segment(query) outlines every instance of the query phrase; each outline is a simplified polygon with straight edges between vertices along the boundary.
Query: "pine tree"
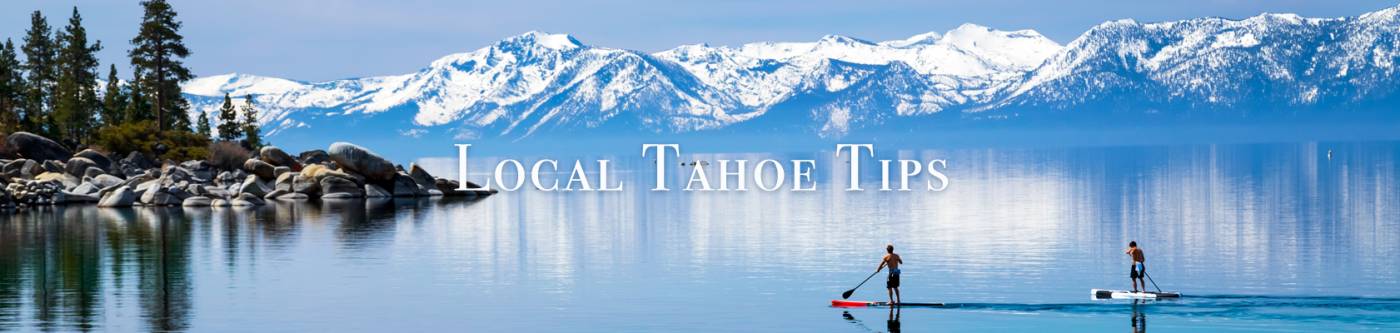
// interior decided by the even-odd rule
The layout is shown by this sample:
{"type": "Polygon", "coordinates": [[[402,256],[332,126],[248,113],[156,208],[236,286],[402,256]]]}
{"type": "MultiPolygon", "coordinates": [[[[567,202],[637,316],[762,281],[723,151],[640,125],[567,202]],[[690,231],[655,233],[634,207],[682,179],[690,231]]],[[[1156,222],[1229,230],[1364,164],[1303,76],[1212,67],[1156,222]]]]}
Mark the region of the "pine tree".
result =
{"type": "Polygon", "coordinates": [[[59,137],[69,142],[85,142],[94,132],[96,117],[102,106],[96,95],[98,61],[95,53],[101,49],[100,41],[89,46],[81,16],[75,6],[68,24],[56,39],[59,46],[57,65],[59,77],[54,93],[53,117],[59,137]]]}
{"type": "Polygon", "coordinates": [[[122,118],[127,123],[142,121],[150,121],[154,120],[152,109],[154,109],[147,97],[147,93],[139,80],[134,80],[129,83],[126,93],[127,99],[122,118]]]}
{"type": "Polygon", "coordinates": [[[21,118],[22,126],[24,130],[43,135],[52,135],[49,126],[52,122],[49,116],[52,104],[52,96],[57,79],[55,62],[56,50],[49,26],[45,17],[38,11],[34,11],[31,16],[31,26],[23,40],[22,50],[26,58],[23,68],[28,73],[25,101],[21,118]]]}
{"type": "Polygon", "coordinates": [[[235,141],[243,134],[242,124],[238,121],[237,112],[230,97],[226,92],[224,101],[219,110],[218,139],[222,141],[235,141]]]}
{"type": "Polygon", "coordinates": [[[199,113],[197,126],[196,133],[203,137],[207,138],[211,138],[211,132],[210,121],[208,117],[206,112],[195,111],[199,113]]]}
{"type": "Polygon", "coordinates": [[[101,120],[104,125],[118,125],[124,122],[124,114],[127,101],[123,88],[120,82],[115,64],[109,66],[109,72],[106,85],[104,91],[101,120]]]}
{"type": "Polygon", "coordinates": [[[141,2],[144,12],[138,35],[131,40],[133,47],[128,54],[134,69],[136,80],[141,81],[152,101],[159,130],[175,129],[189,131],[188,102],[181,94],[180,83],[192,79],[192,75],[181,59],[185,58],[191,53],[183,43],[183,38],[178,31],[181,26],[170,4],[163,0],[148,0],[141,2]]]}
{"type": "Polygon", "coordinates": [[[242,109],[245,119],[243,127],[246,141],[248,146],[253,149],[257,149],[261,148],[263,144],[260,137],[260,125],[258,121],[257,111],[254,106],[251,96],[245,96],[245,104],[242,109]]]}
{"type": "Polygon", "coordinates": [[[19,117],[24,99],[24,90],[25,86],[21,67],[15,47],[12,41],[8,39],[0,47],[0,132],[11,133],[20,129],[19,117]]]}

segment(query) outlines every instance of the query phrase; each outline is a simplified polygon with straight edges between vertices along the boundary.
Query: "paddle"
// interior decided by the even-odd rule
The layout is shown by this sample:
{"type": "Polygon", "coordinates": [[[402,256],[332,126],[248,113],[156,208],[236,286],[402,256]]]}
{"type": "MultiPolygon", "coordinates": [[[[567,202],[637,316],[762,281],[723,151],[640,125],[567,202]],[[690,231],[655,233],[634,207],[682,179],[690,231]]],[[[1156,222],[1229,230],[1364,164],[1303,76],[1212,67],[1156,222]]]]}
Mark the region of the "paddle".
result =
{"type": "Polygon", "coordinates": [[[842,298],[847,299],[853,294],[855,290],[862,286],[865,283],[879,272],[879,270],[877,270],[855,287],[842,293],[842,298]]]}
{"type": "Polygon", "coordinates": [[[1160,289],[1152,278],[1144,270],[1143,273],[1154,286],[1158,291],[1159,293],[1163,291],[1160,289]]]}

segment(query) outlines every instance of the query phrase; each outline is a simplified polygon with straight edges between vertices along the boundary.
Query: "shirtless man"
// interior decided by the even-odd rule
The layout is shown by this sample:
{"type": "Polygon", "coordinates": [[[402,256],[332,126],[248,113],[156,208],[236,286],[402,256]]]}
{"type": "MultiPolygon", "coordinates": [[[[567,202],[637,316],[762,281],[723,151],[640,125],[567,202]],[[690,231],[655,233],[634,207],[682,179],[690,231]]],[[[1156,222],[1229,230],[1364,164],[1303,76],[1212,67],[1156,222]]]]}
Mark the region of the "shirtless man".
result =
{"type": "Polygon", "coordinates": [[[1140,283],[1142,287],[1142,290],[1146,290],[1146,284],[1143,280],[1146,274],[1145,271],[1145,257],[1142,249],[1138,247],[1135,241],[1130,241],[1129,246],[1125,253],[1131,257],[1133,261],[1133,263],[1130,269],[1130,279],[1133,284],[1132,292],[1138,292],[1140,283]]]}
{"type": "Polygon", "coordinates": [[[900,271],[899,267],[902,263],[901,257],[893,252],[893,244],[886,246],[887,253],[882,259],[877,269],[877,272],[887,266],[889,267],[889,273],[886,286],[889,294],[891,304],[895,305],[899,304],[900,296],[899,297],[900,271]]]}

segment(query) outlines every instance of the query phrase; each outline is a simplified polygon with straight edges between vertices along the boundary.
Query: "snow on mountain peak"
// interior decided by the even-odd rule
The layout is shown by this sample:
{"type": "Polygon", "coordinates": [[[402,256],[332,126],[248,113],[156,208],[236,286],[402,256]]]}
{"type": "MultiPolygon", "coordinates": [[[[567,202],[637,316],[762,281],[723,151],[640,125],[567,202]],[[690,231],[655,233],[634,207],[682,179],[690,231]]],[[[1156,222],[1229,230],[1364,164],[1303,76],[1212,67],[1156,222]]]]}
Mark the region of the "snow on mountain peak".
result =
{"type": "Polygon", "coordinates": [[[1023,71],[1027,71],[1037,66],[1060,49],[1060,45],[1033,30],[1003,31],[968,23],[958,27],[945,33],[939,43],[976,56],[992,69],[1023,71]]]}
{"type": "Polygon", "coordinates": [[[927,45],[936,43],[942,38],[942,34],[937,32],[928,32],[924,33],[921,33],[902,40],[896,40],[880,42],[879,45],[900,48],[922,45],[927,45]]]}
{"type": "Polygon", "coordinates": [[[1384,22],[1395,22],[1400,16],[1400,5],[1390,7],[1372,12],[1366,13],[1359,16],[1360,21],[1375,22],[1379,23],[1384,22]]]}
{"type": "Polygon", "coordinates": [[[234,96],[277,94],[299,89],[305,88],[306,84],[285,79],[235,73],[200,77],[186,82],[182,85],[182,92],[195,95],[220,97],[227,93],[234,96]]]}
{"type": "Polygon", "coordinates": [[[873,44],[873,43],[860,39],[847,36],[830,34],[822,37],[818,42],[819,43],[831,44],[850,45],[862,44],[866,45],[873,44]]]}
{"type": "Polygon", "coordinates": [[[535,44],[547,48],[560,50],[577,48],[584,45],[569,34],[553,34],[537,31],[530,31],[523,34],[507,39],[506,41],[526,42],[535,44]]]}

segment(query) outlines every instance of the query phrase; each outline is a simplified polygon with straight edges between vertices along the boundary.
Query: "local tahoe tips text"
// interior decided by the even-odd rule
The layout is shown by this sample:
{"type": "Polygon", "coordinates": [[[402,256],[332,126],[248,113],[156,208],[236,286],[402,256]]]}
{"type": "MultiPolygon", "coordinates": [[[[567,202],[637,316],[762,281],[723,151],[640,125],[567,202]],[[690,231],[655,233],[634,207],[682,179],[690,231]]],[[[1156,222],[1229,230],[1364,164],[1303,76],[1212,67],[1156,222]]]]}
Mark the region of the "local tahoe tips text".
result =
{"type": "MultiPolygon", "coordinates": [[[[528,164],[514,159],[504,159],[498,162],[485,187],[475,188],[467,186],[469,144],[454,144],[458,149],[458,170],[459,190],[470,191],[494,188],[505,191],[515,191],[528,186],[541,191],[623,191],[624,181],[611,177],[611,161],[606,159],[596,160],[596,182],[591,179],[582,161],[575,161],[569,172],[569,178],[561,184],[560,179],[544,179],[541,175],[558,173],[561,167],[558,160],[540,159],[528,164]]],[[[775,191],[786,188],[795,191],[815,191],[817,185],[811,175],[817,164],[813,159],[798,159],[783,161],[765,158],[749,166],[749,160],[715,160],[719,170],[712,175],[701,164],[693,167],[681,191],[746,191],[750,189],[748,179],[752,177],[754,188],[763,191],[775,191]]],[[[949,186],[949,179],[944,172],[947,168],[947,161],[943,159],[920,160],[902,159],[879,159],[880,182],[877,189],[881,191],[912,191],[920,186],[927,191],[943,191],[949,186]],[[923,184],[916,184],[922,175],[923,184]]],[[[680,144],[642,144],[642,158],[654,157],[656,175],[651,191],[671,191],[666,178],[672,157],[680,158],[680,144]]],[[[850,157],[846,191],[864,191],[860,177],[863,157],[874,157],[874,144],[837,144],[834,154],[838,159],[845,154],[850,157]]]]}

